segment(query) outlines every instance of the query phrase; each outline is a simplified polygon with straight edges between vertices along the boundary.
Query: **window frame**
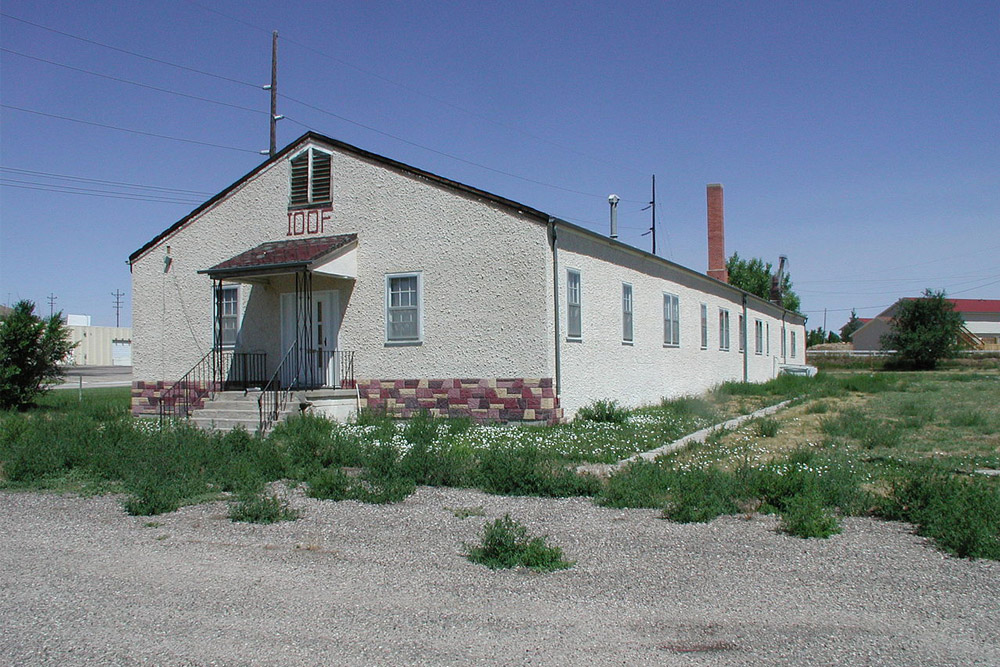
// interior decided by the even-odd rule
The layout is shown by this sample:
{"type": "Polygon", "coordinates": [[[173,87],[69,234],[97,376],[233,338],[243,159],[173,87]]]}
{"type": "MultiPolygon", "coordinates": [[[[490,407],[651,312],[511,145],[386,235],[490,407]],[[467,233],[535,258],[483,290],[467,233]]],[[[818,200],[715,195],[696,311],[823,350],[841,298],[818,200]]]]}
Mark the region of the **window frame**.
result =
{"type": "Polygon", "coordinates": [[[664,299],[663,303],[664,311],[664,339],[663,343],[664,347],[672,347],[676,348],[680,347],[680,319],[679,296],[675,294],[664,292],[663,295],[664,299]]]}
{"type": "Polygon", "coordinates": [[[700,349],[704,350],[708,350],[708,307],[706,303],[700,303],[701,329],[701,340],[700,349]]]}
{"type": "Polygon", "coordinates": [[[332,153],[314,146],[308,146],[298,153],[289,158],[290,171],[289,180],[289,209],[297,209],[329,205],[332,201],[332,153]],[[318,198],[314,196],[315,185],[314,181],[315,173],[315,157],[317,153],[326,157],[329,161],[329,166],[327,178],[325,198],[318,198]],[[306,201],[294,201],[295,185],[295,167],[292,163],[306,154],[306,181],[305,185],[306,201]]]}
{"type": "Polygon", "coordinates": [[[760,319],[755,319],[755,355],[763,355],[764,351],[764,322],[760,319]]]}
{"type": "Polygon", "coordinates": [[[567,268],[566,297],[567,310],[566,315],[566,334],[567,340],[576,341],[582,340],[582,278],[580,269],[567,268]],[[573,278],[575,278],[575,302],[573,298],[574,293],[573,278]],[[576,325],[574,333],[574,324],[576,325]]]}
{"type": "Polygon", "coordinates": [[[632,283],[622,282],[622,299],[621,303],[622,309],[622,342],[629,345],[634,344],[634,292],[632,283]]]}
{"type": "Polygon", "coordinates": [[[419,345],[423,343],[424,337],[423,310],[424,298],[424,291],[422,271],[411,271],[385,274],[384,312],[385,316],[385,344],[390,346],[419,345]],[[416,279],[416,302],[415,306],[410,305],[404,306],[392,306],[392,290],[393,280],[416,279]],[[401,311],[415,309],[416,337],[392,337],[392,312],[401,311]]]}
{"type": "Polygon", "coordinates": [[[219,317],[218,328],[213,326],[213,340],[216,348],[227,349],[234,349],[239,341],[241,314],[240,289],[238,284],[232,285],[221,284],[215,287],[213,291],[213,321],[219,317]],[[227,342],[225,322],[230,320],[235,324],[231,329],[233,333],[231,342],[227,342]],[[225,313],[227,303],[231,303],[234,312],[230,314],[225,313]],[[225,293],[231,293],[235,296],[230,300],[225,298],[225,293]]]}
{"type": "Polygon", "coordinates": [[[728,309],[719,307],[719,351],[730,351],[730,314],[728,309]]]}
{"type": "Polygon", "coordinates": [[[797,355],[797,339],[795,330],[791,330],[790,335],[790,346],[791,352],[790,356],[793,360],[797,355]]]}
{"type": "Polygon", "coordinates": [[[739,353],[744,353],[746,349],[746,321],[745,316],[741,313],[738,317],[738,342],[739,344],[738,349],[739,353]]]}

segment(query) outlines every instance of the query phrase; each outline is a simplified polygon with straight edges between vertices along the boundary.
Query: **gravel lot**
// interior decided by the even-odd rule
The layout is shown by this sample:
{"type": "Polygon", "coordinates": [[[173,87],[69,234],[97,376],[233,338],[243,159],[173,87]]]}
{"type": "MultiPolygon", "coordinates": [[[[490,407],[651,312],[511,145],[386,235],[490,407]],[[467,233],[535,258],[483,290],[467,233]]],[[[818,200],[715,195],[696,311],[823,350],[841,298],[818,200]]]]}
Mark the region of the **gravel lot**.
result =
{"type": "Polygon", "coordinates": [[[1000,563],[949,558],[903,524],[848,518],[843,533],[828,540],[803,540],[778,534],[773,517],[727,517],[708,524],[682,525],[659,520],[654,511],[601,509],[587,501],[497,497],[467,490],[421,488],[401,505],[380,506],[315,501],[293,491],[291,502],[305,513],[297,522],[266,526],[230,523],[224,503],[204,504],[159,517],[127,517],[116,497],[80,498],[48,494],[0,492],[0,664],[305,665],[507,664],[558,665],[950,665],[1000,665],[1000,563]],[[547,575],[524,570],[492,572],[461,557],[462,543],[476,540],[483,523],[507,512],[563,548],[576,567],[547,575]],[[482,506],[487,516],[459,519],[450,509],[482,506]]]}

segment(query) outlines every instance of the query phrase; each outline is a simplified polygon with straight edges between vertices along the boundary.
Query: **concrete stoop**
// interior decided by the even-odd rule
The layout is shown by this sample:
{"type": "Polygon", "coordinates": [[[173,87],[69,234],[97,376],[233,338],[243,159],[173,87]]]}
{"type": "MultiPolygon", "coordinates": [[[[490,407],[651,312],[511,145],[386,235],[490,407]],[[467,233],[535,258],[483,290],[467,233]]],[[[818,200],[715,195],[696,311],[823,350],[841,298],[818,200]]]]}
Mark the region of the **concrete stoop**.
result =
{"type": "MultiPolygon", "coordinates": [[[[250,433],[257,432],[259,425],[259,409],[258,404],[259,392],[226,391],[220,393],[212,400],[206,402],[203,408],[196,410],[192,413],[191,421],[200,428],[207,430],[228,431],[241,426],[250,433]]],[[[288,415],[281,415],[281,419],[288,415]]]]}
{"type": "MultiPolygon", "coordinates": [[[[190,420],[201,429],[221,431],[228,431],[241,426],[250,433],[258,432],[259,424],[259,414],[258,399],[261,392],[252,390],[248,392],[238,391],[229,391],[218,393],[214,399],[205,403],[204,407],[193,412],[190,420]]],[[[292,415],[304,412],[324,416],[335,421],[345,422],[357,413],[358,396],[355,389],[319,389],[296,393],[278,416],[278,423],[292,415]]]]}

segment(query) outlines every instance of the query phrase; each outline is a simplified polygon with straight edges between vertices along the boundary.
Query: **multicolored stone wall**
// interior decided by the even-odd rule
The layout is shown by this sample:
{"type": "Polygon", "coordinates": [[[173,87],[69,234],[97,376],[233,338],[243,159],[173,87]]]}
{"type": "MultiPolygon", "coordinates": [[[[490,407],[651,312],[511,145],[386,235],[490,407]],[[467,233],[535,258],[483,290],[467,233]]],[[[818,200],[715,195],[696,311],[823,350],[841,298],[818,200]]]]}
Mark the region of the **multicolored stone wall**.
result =
{"type": "Polygon", "coordinates": [[[384,410],[392,417],[406,418],[425,410],[435,417],[469,417],[478,422],[509,422],[514,421],[558,423],[564,416],[551,378],[463,378],[459,379],[374,379],[357,381],[362,406],[375,410],[384,410]]]}
{"type": "MultiPolygon", "coordinates": [[[[149,415],[158,415],[161,403],[172,404],[177,400],[177,394],[182,393],[180,388],[175,392],[170,391],[176,383],[159,381],[133,381],[131,392],[131,406],[132,414],[136,416],[149,415]]],[[[210,382],[192,382],[186,383],[193,398],[191,409],[198,409],[204,406],[205,400],[210,393],[210,382]]]]}

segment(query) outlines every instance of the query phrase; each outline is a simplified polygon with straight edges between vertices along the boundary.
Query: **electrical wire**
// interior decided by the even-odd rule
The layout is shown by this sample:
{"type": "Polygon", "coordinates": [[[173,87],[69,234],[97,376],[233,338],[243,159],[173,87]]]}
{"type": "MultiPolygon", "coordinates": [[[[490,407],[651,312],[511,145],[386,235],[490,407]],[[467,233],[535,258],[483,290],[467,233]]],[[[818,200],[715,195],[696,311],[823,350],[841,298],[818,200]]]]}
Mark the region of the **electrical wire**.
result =
{"type": "Polygon", "coordinates": [[[196,205],[203,202],[184,199],[178,199],[166,197],[145,196],[137,194],[125,193],[113,193],[65,186],[59,187],[48,187],[44,185],[12,179],[0,178],[0,186],[22,189],[78,195],[93,196],[128,200],[175,204],[196,205]]]}
{"type": "Polygon", "coordinates": [[[74,71],[110,80],[169,94],[228,107],[260,114],[267,115],[270,111],[248,107],[190,94],[104,74],[27,54],[1,47],[0,51],[74,71]]]}
{"type": "Polygon", "coordinates": [[[58,115],[6,104],[0,104],[0,108],[9,109],[31,114],[114,130],[146,136],[205,146],[246,153],[259,154],[257,150],[246,149],[190,139],[183,138],[137,130],[106,124],[99,123],[58,115]]]}
{"type": "Polygon", "coordinates": [[[214,193],[210,192],[153,186],[125,182],[96,179],[49,172],[37,171],[4,166],[0,166],[0,171],[4,171],[52,179],[56,179],[122,187],[156,191],[167,193],[183,194],[207,197],[211,197],[214,193]]]}
{"type": "Polygon", "coordinates": [[[247,86],[259,90],[261,86],[257,84],[217,74],[160,59],[86,38],[46,26],[2,12],[0,12],[0,16],[29,25],[56,34],[126,54],[160,64],[176,68],[236,84],[247,86]]]}

